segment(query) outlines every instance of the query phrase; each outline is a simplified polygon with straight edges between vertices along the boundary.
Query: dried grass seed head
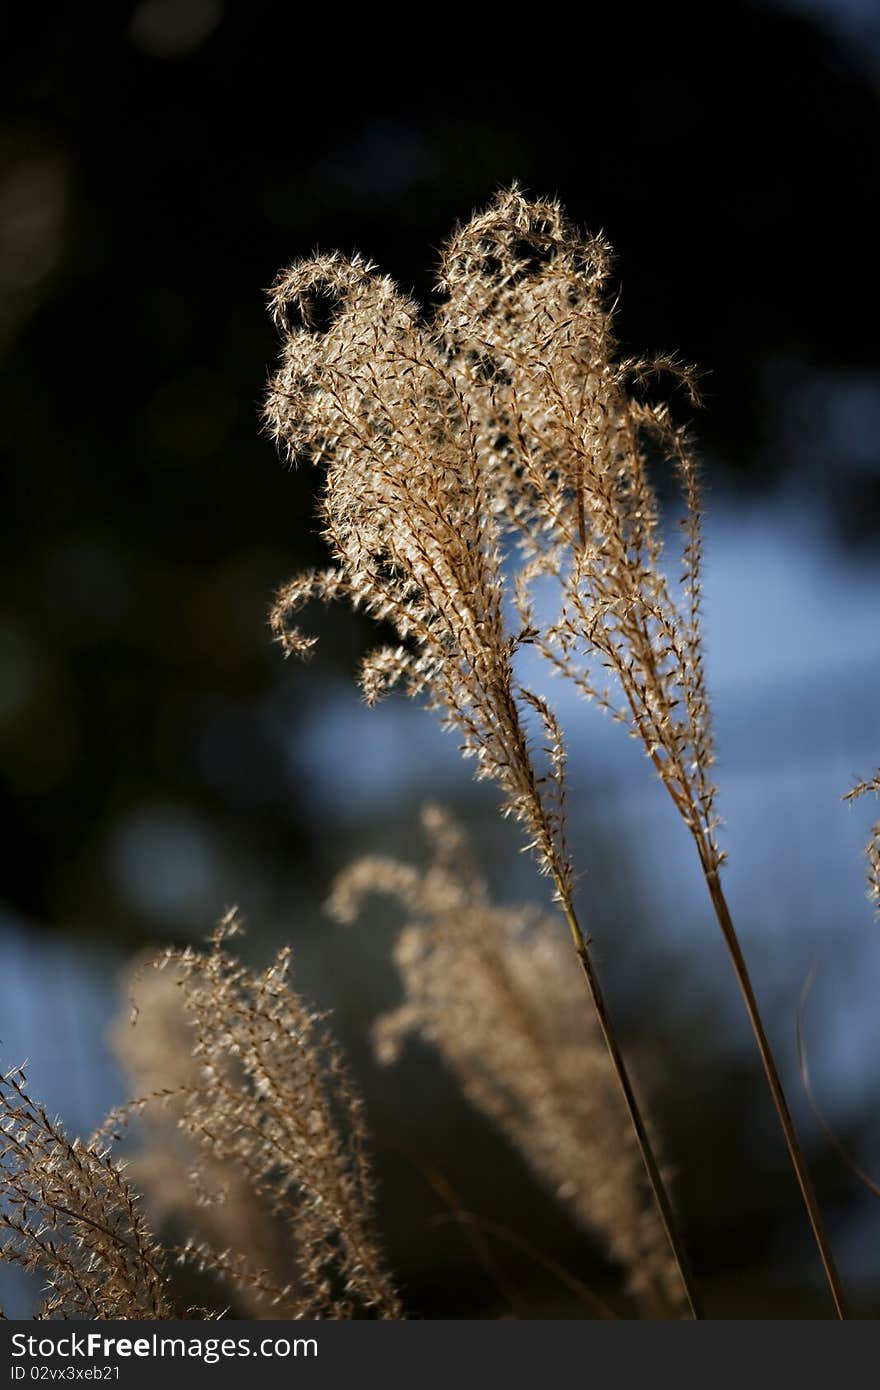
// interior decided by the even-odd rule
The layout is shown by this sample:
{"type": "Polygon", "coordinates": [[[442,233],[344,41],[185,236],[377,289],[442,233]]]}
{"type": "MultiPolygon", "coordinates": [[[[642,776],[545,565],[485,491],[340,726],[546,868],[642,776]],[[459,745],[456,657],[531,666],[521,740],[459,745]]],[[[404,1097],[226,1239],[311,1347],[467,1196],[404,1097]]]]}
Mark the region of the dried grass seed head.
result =
{"type": "Polygon", "coordinates": [[[558,935],[536,909],[494,905],[462,828],[437,807],[425,811],[422,821],[432,854],[425,868],[386,859],[358,860],[339,875],[328,904],[333,917],[354,922],[368,895],[390,896],[403,904],[407,920],[393,949],[405,992],[401,1006],[379,1017],[373,1029],[377,1058],[385,1064],[396,1061],[407,1037],[416,1033],[436,1048],[474,1105],[496,1123],[533,1171],[569,1208],[583,1225],[599,1236],[626,1271],[628,1287],[651,1310],[681,1309],[681,1287],[664,1232],[644,1183],[642,1161],[597,1024],[585,1018],[581,986],[558,935]]]}
{"type": "Polygon", "coordinates": [[[24,1072],[18,1067],[0,1077],[0,1170],[4,1184],[0,1213],[0,1258],[41,1276],[46,1293],[36,1318],[139,1319],[166,1319],[173,1316],[171,1295],[164,1269],[163,1255],[148,1225],[139,1199],[106,1145],[69,1140],[59,1122],[28,1094],[24,1072]]]}
{"type": "MultiPolygon", "coordinates": [[[[249,1198],[260,1221],[267,1213],[290,1233],[297,1265],[286,1284],[253,1247],[220,1249],[196,1237],[179,1253],[237,1287],[246,1297],[296,1317],[350,1318],[359,1312],[390,1318],[402,1313],[375,1234],[373,1185],[366,1150],[366,1128],[362,1105],[322,1015],[311,1009],[292,987],[290,950],[284,948],[265,971],[252,972],[228,949],[227,940],[241,929],[232,913],[217,928],[209,951],[168,950],[153,962],[158,971],[171,972],[190,1041],[188,1061],[171,1086],[165,1084],[127,1108],[148,1113],[155,1104],[169,1106],[187,1150],[209,1166],[191,1187],[203,1202],[222,1201],[228,1191],[238,1200],[249,1198]]],[[[155,1043],[146,1035],[147,1058],[138,1058],[138,1045],[133,1037],[128,1046],[129,1065],[146,1079],[155,1067],[155,1043]]]]}
{"type": "Polygon", "coordinates": [[[696,467],[687,436],[643,390],[650,376],[672,375],[695,397],[694,375],[672,359],[624,360],[618,355],[607,292],[611,256],[604,238],[580,236],[554,201],[528,199],[513,187],[454,234],[441,256],[442,304],[428,317],[360,258],[319,257],[280,276],[271,303],[283,335],[281,365],[271,385],[266,412],[270,430],[292,456],[310,458],[325,474],[320,506],[333,567],[302,576],[280,592],[273,617],[276,634],[289,651],[307,655],[314,640],[300,633],[294,617],[310,598],[344,597],[395,627],[399,644],[382,648],[365,660],[361,687],[372,702],[399,681],[438,710],[461,733],[464,752],[477,758],[478,774],[497,781],[564,902],[573,887],[564,833],[564,750],[559,727],[545,697],[518,686],[514,653],[526,642],[641,739],[712,871],[721,863],[711,775],[713,756],[701,637],[701,508],[696,467]],[[669,462],[681,480],[684,502],[681,584],[673,587],[665,576],[659,506],[648,468],[654,454],[669,462]],[[535,583],[548,577],[559,589],[559,613],[548,623],[537,614],[535,583]],[[547,743],[546,767],[537,771],[532,729],[547,743]],[[511,625],[505,590],[509,588],[519,614],[511,625]],[[624,696],[615,707],[609,676],[624,696]]]}

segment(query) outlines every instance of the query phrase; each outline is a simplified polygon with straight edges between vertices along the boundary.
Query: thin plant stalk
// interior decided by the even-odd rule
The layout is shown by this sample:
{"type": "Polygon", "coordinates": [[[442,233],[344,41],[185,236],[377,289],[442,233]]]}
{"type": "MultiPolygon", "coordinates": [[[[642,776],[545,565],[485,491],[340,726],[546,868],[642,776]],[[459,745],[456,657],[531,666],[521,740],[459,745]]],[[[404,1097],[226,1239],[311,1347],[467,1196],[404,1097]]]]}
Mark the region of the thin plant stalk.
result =
{"type": "Polygon", "coordinates": [[[760,1056],[766,1079],[808,1215],[838,1319],[846,1319],[848,1315],[845,1296],[820,1207],[789,1108],[772,1049],[765,1031],[746,962],[717,871],[703,867],[710,897],[741,992],[760,1056]]]}
{"type": "Polygon", "coordinates": [[[665,760],[653,749],[651,757],[662,781],[694,839],[703,876],[745,1006],[776,1113],[801,1193],[838,1319],[848,1319],[847,1304],[824,1220],[790,1109],[752,984],[747,964],[727,903],[718,869],[720,857],[701,822],[689,786],[670,783],[665,760]]]}
{"type": "Polygon", "coordinates": [[[709,895],[743,999],[773,1103],[797,1180],[838,1318],[844,1320],[848,1317],[846,1300],[822,1213],[789,1107],[772,1048],[767,1035],[745,958],[722,886],[716,862],[696,817],[692,800],[675,789],[664,776],[660,766],[661,777],[678,809],[691,829],[709,895]]]}
{"type": "Polygon", "coordinates": [[[847,1319],[848,1315],[844,1292],[819,1203],[792,1117],[773,1052],[767,1035],[746,962],[721,883],[718,867],[719,857],[703,828],[689,789],[676,786],[670,782],[664,760],[653,750],[652,760],[677,809],[692,833],[709,895],[744,1002],[768,1086],[806,1210],[838,1319],[847,1319]]]}
{"type": "Polygon", "coordinates": [[[589,951],[589,943],[582,930],[569,895],[557,880],[557,886],[578,959],[594,1006],[604,1042],[630,1118],[659,1215],[679,1272],[691,1317],[696,1320],[702,1317],[689,1259],[678,1229],[678,1221],[639,1106],[631,1080],[611,1023],[600,982],[589,951]]]}
{"type": "Polygon", "coordinates": [[[745,1005],[770,1093],[808,1216],[838,1319],[846,1319],[848,1315],[844,1292],[819,1203],[789,1107],[772,1048],[767,1035],[746,962],[721,883],[718,867],[720,857],[701,823],[689,786],[674,785],[670,780],[665,760],[652,750],[652,760],[677,809],[692,833],[709,895],[745,1005]]]}
{"type": "Polygon", "coordinates": [[[692,1318],[699,1319],[701,1315],[690,1264],[678,1226],[678,1220],[612,1024],[598,976],[589,949],[589,941],[582,930],[573,902],[572,886],[574,879],[570,866],[562,862],[540,793],[527,744],[522,732],[516,706],[512,701],[508,706],[512,724],[520,744],[522,762],[529,775],[537,820],[545,830],[544,858],[570,931],[575,949],[595,1010],[603,1040],[628,1113],[660,1219],[678,1269],[686,1301],[692,1318]]]}
{"type": "Polygon", "coordinates": [[[690,1264],[678,1226],[678,1220],[618,1041],[589,949],[589,940],[582,930],[574,905],[572,889],[574,878],[570,863],[563,859],[539,787],[539,782],[520,720],[518,706],[513,699],[501,699],[501,706],[508,718],[514,747],[528,784],[528,794],[533,806],[533,828],[542,847],[544,863],[554,884],[556,898],[562,908],[595,1011],[610,1062],[623,1097],[659,1216],[679,1273],[685,1298],[692,1318],[699,1319],[701,1315],[690,1264]]]}

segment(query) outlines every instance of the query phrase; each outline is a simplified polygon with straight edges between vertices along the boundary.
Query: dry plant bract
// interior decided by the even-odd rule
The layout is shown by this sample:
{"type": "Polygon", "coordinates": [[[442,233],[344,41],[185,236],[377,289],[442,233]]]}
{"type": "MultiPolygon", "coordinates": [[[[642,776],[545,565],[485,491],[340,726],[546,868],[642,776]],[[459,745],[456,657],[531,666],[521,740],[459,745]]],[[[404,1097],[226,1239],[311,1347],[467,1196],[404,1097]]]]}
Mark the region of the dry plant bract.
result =
{"type": "Polygon", "coordinates": [[[626,359],[617,350],[608,293],[610,254],[604,239],[579,235],[554,201],[527,199],[514,187],[453,234],[441,257],[440,306],[426,315],[366,261],[333,255],[300,264],[279,277],[270,301],[284,344],[265,410],[270,429],[292,458],[307,457],[323,471],[319,508],[333,567],[294,579],[278,596],[272,623],[286,651],[307,655],[314,641],[295,625],[298,612],[309,599],[343,597],[394,628],[398,645],[382,647],[365,660],[360,683],[370,702],[398,683],[426,700],[461,737],[463,752],[502,789],[504,809],[519,819],[568,921],[670,1240],[694,1300],[672,1209],[617,1045],[574,902],[574,873],[565,835],[565,744],[546,696],[518,682],[516,653],[534,645],[557,672],[639,738],[696,843],[707,886],[746,1004],[770,1088],[838,1312],[844,1303],[834,1260],[721,884],[711,730],[701,642],[701,506],[696,465],[686,433],[651,396],[652,382],[668,376],[696,399],[694,374],[672,358],[626,359]],[[681,485],[683,538],[678,583],[665,575],[660,513],[651,469],[671,469],[681,485]],[[547,620],[535,594],[549,585],[559,599],[547,620]]]}
{"type": "Polygon", "coordinates": [[[337,878],[328,908],[338,920],[353,922],[368,894],[390,895],[404,906],[409,918],[395,945],[394,956],[404,987],[404,1003],[378,1020],[373,1035],[379,1061],[393,1063],[407,1034],[415,1031],[438,1049],[472,1103],[498,1125],[534,1172],[587,1229],[597,1234],[626,1272],[628,1288],[649,1317],[681,1312],[684,1290],[645,1181],[640,1155],[598,1027],[584,1015],[580,983],[569,967],[560,937],[536,909],[500,907],[490,901],[486,883],[471,862],[467,837],[439,808],[427,808],[422,821],[433,854],[425,870],[395,861],[373,858],[355,862],[337,878]]]}

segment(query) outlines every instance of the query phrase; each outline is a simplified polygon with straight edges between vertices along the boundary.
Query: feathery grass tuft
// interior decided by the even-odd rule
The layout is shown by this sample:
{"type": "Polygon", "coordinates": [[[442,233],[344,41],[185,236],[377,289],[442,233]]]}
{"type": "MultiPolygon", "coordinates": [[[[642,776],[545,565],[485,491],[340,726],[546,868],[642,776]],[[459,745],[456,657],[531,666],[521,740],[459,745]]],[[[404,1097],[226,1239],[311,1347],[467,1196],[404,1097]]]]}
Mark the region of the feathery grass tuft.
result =
{"type": "MultiPolygon", "coordinates": [[[[241,930],[234,911],[217,926],[209,951],[168,949],[152,964],[172,974],[195,1065],[172,1086],[166,1082],[111,1116],[110,1125],[163,1104],[179,1134],[177,1147],[166,1147],[166,1163],[178,1169],[172,1200],[178,1211],[182,1205],[181,1169],[186,1169],[192,1194],[207,1206],[229,1200],[242,1221],[241,1203],[250,1204],[256,1216],[255,1228],[242,1246],[219,1250],[207,1239],[193,1237],[177,1254],[234,1287],[249,1304],[265,1304],[287,1317],[401,1317],[401,1309],[374,1232],[374,1201],[362,1105],[322,1015],[311,1009],[292,988],[290,950],[284,948],[264,972],[251,972],[227,948],[226,942],[241,930]],[[295,1250],[287,1283],[264,1258],[267,1214],[276,1222],[295,1250]]],[[[134,1039],[144,1037],[136,1027],[125,1051],[131,1071],[145,1079],[162,1069],[155,1054],[156,1032],[147,1032],[141,1051],[134,1039]]]]}
{"type": "Polygon", "coordinates": [[[4,1185],[0,1213],[0,1258],[42,1276],[47,1293],[36,1313],[36,1318],[139,1319],[166,1319],[174,1315],[162,1252],[148,1227],[141,1203],[106,1144],[69,1141],[60,1123],[27,1094],[25,1073],[18,1067],[0,1078],[0,1169],[4,1185]]]}
{"type": "Polygon", "coordinates": [[[334,567],[301,577],[279,593],[271,622],[286,650],[305,655],[313,645],[292,620],[309,599],[343,597],[395,628],[399,643],[367,657],[361,683],[370,702],[400,681],[461,734],[463,752],[502,790],[504,811],[518,818],[565,914],[669,1237],[693,1306],[694,1295],[672,1209],[606,1008],[574,899],[575,876],[565,834],[565,743],[547,698],[518,682],[516,655],[526,645],[535,645],[554,670],[638,737],[695,842],[708,893],[744,999],[763,1067],[838,1314],[845,1311],[836,1265],[721,882],[712,733],[701,634],[702,509],[697,467],[686,430],[651,395],[653,382],[668,377],[697,402],[695,373],[670,356],[625,359],[615,342],[609,292],[610,250],[603,238],[580,235],[554,200],[529,200],[514,186],[454,233],[441,255],[440,304],[428,316],[361,258],[319,257],[279,276],[271,305],[283,337],[281,361],[265,406],[269,429],[292,458],[307,457],[323,471],[320,512],[334,567]],[[679,582],[666,577],[657,489],[650,476],[659,467],[678,479],[683,505],[679,582]],[[544,622],[535,599],[537,585],[556,591],[556,616],[544,622]]]}
{"type": "MultiPolygon", "coordinates": [[[[299,577],[280,592],[271,619],[286,652],[306,656],[314,645],[295,620],[310,599],[343,597],[394,628],[399,641],[366,657],[361,686],[371,703],[400,682],[460,735],[462,752],[501,790],[503,814],[516,817],[562,908],[692,1308],[696,1300],[673,1210],[614,1031],[574,902],[575,876],[566,838],[565,747],[560,725],[545,696],[522,685],[515,670],[518,650],[542,638],[527,600],[530,584],[546,567],[545,550],[559,551],[559,531],[579,548],[573,566],[576,590],[597,549],[587,527],[588,461],[611,474],[610,490],[628,497],[628,484],[612,482],[620,474],[642,477],[641,455],[618,462],[627,436],[586,405],[595,391],[595,365],[613,375],[622,398],[624,379],[648,374],[653,364],[615,366],[604,296],[605,244],[578,238],[555,203],[530,203],[514,188],[454,236],[443,256],[444,302],[430,318],[366,261],[332,254],[296,265],[278,277],[270,305],[282,335],[281,363],[266,399],[266,424],[292,459],[307,458],[323,471],[319,510],[334,565],[299,577]],[[573,391],[583,402],[572,429],[587,442],[573,464],[561,450],[573,391]],[[512,626],[507,613],[511,573],[521,614],[512,626]],[[599,423],[602,432],[593,449],[589,432],[599,423]]],[[[707,725],[680,737],[670,713],[669,682],[643,696],[640,670],[632,666],[632,683],[678,753],[673,770],[683,767],[687,737],[708,749],[707,725]]],[[[685,645],[698,620],[698,529],[693,527],[691,626],[678,634],[685,645]]],[[[645,516],[631,545],[650,559],[659,552],[655,528],[645,516]]],[[[629,630],[631,600],[639,585],[600,609],[629,630]]],[[[700,708],[701,679],[688,668],[687,682],[692,714],[700,708]]],[[[671,641],[656,620],[643,643],[671,641]]],[[[626,545],[613,539],[619,566],[625,563],[626,545]]],[[[713,824],[707,782],[704,823],[713,824]]]]}
{"type": "Polygon", "coordinates": [[[533,1171],[586,1228],[600,1236],[612,1256],[625,1268],[628,1288],[649,1316],[682,1312],[682,1284],[644,1180],[641,1160],[598,1027],[584,1016],[580,983],[570,970],[558,936],[537,910],[496,906],[471,859],[466,835],[442,810],[430,806],[422,815],[432,857],[426,869],[376,857],[357,861],[338,876],[328,906],[336,920],[353,922],[368,894],[388,895],[402,903],[410,916],[393,950],[406,995],[400,1007],[378,1019],[373,1032],[377,1056],[384,1064],[394,1062],[408,1033],[417,1033],[437,1048],[471,1102],[497,1124],[533,1171]]]}
{"type": "MultiPolygon", "coordinates": [[[[160,1219],[170,1214],[194,1233],[170,1254],[220,1278],[250,1316],[297,1318],[403,1317],[374,1232],[373,1200],[362,1108],[323,1016],[310,1009],[291,987],[289,950],[282,950],[265,972],[251,973],[226,947],[241,928],[233,911],[217,926],[208,951],[170,949],[135,970],[132,984],[144,1012],[142,1024],[118,1039],[123,1062],[143,1093],[112,1113],[88,1143],[68,1140],[62,1129],[28,1093],[20,1068],[0,1078],[0,1165],[5,1186],[0,1209],[0,1257],[43,1275],[49,1292],[36,1315],[42,1318],[163,1319],[175,1316],[164,1252],[148,1227],[140,1198],[111,1154],[112,1144],[132,1116],[142,1120],[147,1145],[134,1166],[160,1219]]],[[[192,1314],[209,1318],[223,1315],[201,1309],[192,1314]]]]}

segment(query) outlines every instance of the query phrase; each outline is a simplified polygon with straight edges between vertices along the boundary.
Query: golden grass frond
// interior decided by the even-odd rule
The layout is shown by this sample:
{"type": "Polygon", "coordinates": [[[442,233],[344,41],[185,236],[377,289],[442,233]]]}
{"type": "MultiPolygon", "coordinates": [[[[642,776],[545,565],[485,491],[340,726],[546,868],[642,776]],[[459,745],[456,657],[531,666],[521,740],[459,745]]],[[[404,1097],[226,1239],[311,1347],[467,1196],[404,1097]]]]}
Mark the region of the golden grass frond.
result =
{"type": "MultiPolygon", "coordinates": [[[[226,941],[240,930],[236,915],[230,912],[216,930],[209,951],[167,950],[152,963],[174,983],[176,1011],[166,992],[147,991],[147,1029],[135,1025],[121,1050],[132,1079],[148,1087],[145,1094],[111,1118],[112,1126],[133,1113],[146,1116],[148,1151],[138,1167],[143,1175],[158,1149],[164,1152],[163,1166],[148,1183],[181,1216],[195,1200],[200,1204],[194,1224],[202,1231],[177,1253],[214,1273],[237,1291],[247,1308],[269,1316],[306,1317],[403,1316],[374,1231],[374,1201],[362,1105],[322,1015],[310,1008],[292,988],[290,950],[281,950],[266,971],[251,972],[228,949],[226,941]],[[173,1016],[171,1035],[156,1029],[156,1020],[173,1016]],[[290,1260],[284,1278],[284,1250],[290,1260]]],[[[144,971],[141,966],[134,984],[137,996],[144,971]]]]}
{"type": "Polygon", "coordinates": [[[138,1197],[106,1145],[69,1140],[61,1126],[27,1092],[24,1071],[16,1068],[0,1078],[0,1169],[4,1186],[0,1207],[0,1257],[40,1276],[48,1293],[37,1311],[37,1318],[162,1319],[173,1317],[171,1296],[161,1250],[149,1228],[138,1197]]]}
{"type": "Polygon", "coordinates": [[[113,1027],[113,1047],[134,1096],[162,1097],[155,1103],[138,1108],[138,1147],[127,1168],[156,1222],[164,1225],[171,1219],[187,1236],[186,1257],[200,1267],[196,1247],[236,1253],[215,1259],[213,1269],[231,1289],[243,1314],[255,1318],[296,1316],[303,1291],[299,1283],[295,1242],[292,1233],[281,1228],[267,1201],[254,1193],[249,1177],[239,1166],[219,1158],[208,1144],[184,1130],[180,1122],[190,1092],[201,1083],[200,1061],[193,1055],[194,1031],[184,1006],[180,973],[171,962],[162,970],[150,969],[153,957],[145,957],[131,967],[126,993],[136,1007],[136,1028],[127,1009],[113,1027]]]}
{"type": "MultiPolygon", "coordinates": [[[[158,1219],[172,1215],[193,1234],[171,1253],[226,1283],[251,1317],[403,1317],[374,1232],[372,1191],[362,1106],[323,1019],[293,991],[287,949],[263,972],[248,971],[225,945],[241,929],[234,912],[220,922],[207,951],[169,949],[132,972],[137,1011],[125,1031],[117,1027],[118,1052],[140,1095],[112,1113],[87,1143],[68,1140],[60,1124],[29,1096],[21,1068],[0,1077],[0,1164],[4,1188],[0,1209],[0,1258],[42,1275],[49,1293],[36,1314],[40,1318],[155,1319],[175,1317],[164,1252],[147,1225],[143,1202],[110,1151],[121,1127],[135,1115],[142,1122],[145,1145],[132,1167],[158,1219]]],[[[200,1318],[220,1315],[196,1309],[200,1318]]]]}
{"type": "Polygon", "coordinates": [[[353,921],[368,894],[389,895],[403,904],[409,917],[393,951],[405,992],[401,1006],[378,1019],[373,1033],[378,1058],[386,1064],[395,1061],[406,1035],[414,1032],[436,1047],[472,1103],[498,1125],[532,1170],[590,1231],[597,1234],[626,1271],[628,1289],[648,1311],[682,1311],[682,1285],[646,1184],[640,1156],[598,1027],[584,1014],[581,990],[557,934],[535,909],[494,906],[461,829],[439,808],[427,808],[422,817],[432,856],[424,869],[381,858],[356,861],[338,877],[328,905],[337,920],[353,921]]]}
{"type": "Polygon", "coordinates": [[[335,567],[297,579],[279,594],[272,625],[287,649],[304,655],[313,645],[290,620],[308,599],[343,596],[396,627],[401,644],[368,657],[361,680],[370,702],[399,682],[426,699],[461,733],[464,753],[477,759],[478,775],[495,779],[564,898],[572,873],[561,833],[562,758],[552,756],[539,784],[529,741],[529,706],[556,751],[562,744],[546,701],[518,686],[513,661],[522,644],[533,643],[586,696],[617,715],[644,744],[711,865],[717,867],[711,732],[701,647],[701,509],[696,466],[685,431],[671,423],[668,409],[645,398],[649,378],[669,375],[695,396],[694,374],[670,357],[625,361],[617,351],[608,296],[610,249],[601,238],[580,236],[554,201],[528,200],[514,187],[455,233],[443,251],[440,282],[445,298],[430,318],[360,258],[320,257],[286,271],[276,283],[271,306],[283,333],[283,356],[265,408],[270,430],[293,457],[308,457],[324,471],[321,513],[335,567]],[[679,595],[663,573],[659,509],[650,474],[653,461],[671,467],[682,483],[685,512],[679,595]],[[533,596],[536,583],[553,582],[561,604],[551,623],[539,620],[533,596]],[[616,676],[623,699],[617,709],[602,679],[616,676]],[[510,590],[519,622],[512,627],[504,603],[510,590]]]}
{"type": "Polygon", "coordinates": [[[282,334],[282,357],[266,401],[266,424],[292,458],[306,457],[321,470],[320,515],[334,566],[322,576],[305,576],[279,595],[272,626],[291,652],[311,650],[291,618],[309,598],[341,596],[395,628],[399,645],[369,658],[362,678],[366,697],[373,700],[399,681],[460,733],[463,753],[502,790],[504,812],[516,816],[565,914],[692,1307],[696,1304],[674,1215],[616,1040],[574,901],[574,873],[565,838],[565,752],[559,727],[545,697],[521,686],[516,654],[529,643],[585,697],[622,722],[641,743],[694,840],[711,900],[746,1005],[768,1084],[839,1315],[844,1317],[844,1298],[822,1218],[721,883],[712,734],[702,643],[702,506],[697,465],[686,430],[673,421],[667,401],[653,399],[653,382],[669,377],[697,401],[695,373],[670,356],[627,360],[615,341],[609,287],[610,249],[602,237],[582,236],[554,200],[528,199],[513,186],[454,233],[441,256],[441,303],[429,315],[366,262],[334,255],[299,264],[278,277],[271,304],[282,334]],[[676,581],[667,575],[658,494],[652,475],[659,467],[676,478],[681,496],[682,542],[676,581]],[[546,621],[536,590],[554,594],[555,614],[546,621]]]}
{"type": "MultiPolygon", "coordinates": [[[[278,278],[271,305],[285,337],[281,363],[265,411],[271,430],[292,456],[307,455],[325,471],[321,513],[334,567],[302,576],[279,593],[272,626],[286,649],[302,655],[312,644],[291,621],[306,601],[340,595],[396,628],[400,645],[383,648],[367,659],[362,674],[363,693],[372,702],[398,683],[423,696],[461,736],[464,755],[476,758],[477,774],[500,784],[507,808],[523,823],[543,869],[570,887],[571,871],[552,812],[541,797],[513,663],[517,641],[508,630],[504,612],[504,523],[483,454],[481,425],[462,369],[436,325],[422,322],[418,308],[366,262],[331,255],[295,267],[278,278]]],[[[558,784],[562,769],[551,765],[546,776],[558,784]]]]}
{"type": "Polygon", "coordinates": [[[671,372],[693,390],[693,376],[669,359],[629,363],[618,358],[606,296],[609,251],[602,239],[581,237],[554,202],[528,200],[514,187],[453,235],[442,256],[442,303],[428,316],[363,259],[323,255],[281,274],[270,303],[282,335],[281,361],[266,400],[266,425],[292,458],[305,457],[321,469],[320,513],[333,568],[303,576],[280,592],[271,620],[275,633],[290,652],[307,655],[313,643],[292,620],[309,599],[341,596],[394,628],[399,642],[366,659],[361,686],[371,702],[398,683],[427,702],[460,737],[462,752],[501,790],[503,812],[516,818],[565,915],[668,1235],[695,1306],[674,1214],[614,1034],[574,902],[575,875],[566,840],[565,749],[560,726],[545,696],[523,686],[517,675],[517,652],[532,643],[582,691],[610,710],[612,697],[589,674],[595,663],[616,675],[624,697],[618,714],[641,739],[698,843],[706,872],[718,869],[709,717],[700,649],[700,508],[695,466],[684,434],[642,396],[647,378],[671,372]],[[663,575],[657,502],[647,473],[651,451],[672,462],[681,479],[687,510],[680,603],[663,575]],[[531,597],[537,581],[554,580],[562,605],[555,621],[542,625],[531,597]]]}

